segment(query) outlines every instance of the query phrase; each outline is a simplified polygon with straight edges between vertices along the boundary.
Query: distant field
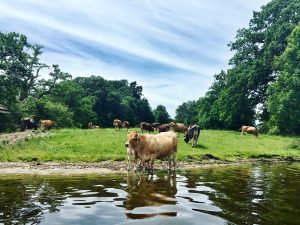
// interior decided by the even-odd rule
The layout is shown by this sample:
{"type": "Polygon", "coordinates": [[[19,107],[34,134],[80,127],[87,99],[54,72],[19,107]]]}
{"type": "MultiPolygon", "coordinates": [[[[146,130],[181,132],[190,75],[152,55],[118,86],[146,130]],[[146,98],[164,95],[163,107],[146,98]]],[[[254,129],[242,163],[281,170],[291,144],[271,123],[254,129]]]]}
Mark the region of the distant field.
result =
{"type": "MultiPolygon", "coordinates": [[[[0,144],[0,161],[52,161],[75,162],[94,162],[106,160],[126,160],[126,150],[124,146],[127,138],[127,133],[125,130],[119,131],[112,129],[96,129],[90,130],[72,129],[51,130],[53,135],[49,137],[38,137],[20,143],[8,145],[0,144]]],[[[211,159],[215,159],[233,161],[243,159],[256,159],[267,158],[290,159],[300,159],[300,137],[287,137],[281,136],[261,135],[256,139],[251,135],[241,136],[239,132],[210,130],[202,130],[197,148],[193,148],[184,142],[182,133],[179,137],[178,156],[178,160],[187,161],[199,161],[211,159]]]]}

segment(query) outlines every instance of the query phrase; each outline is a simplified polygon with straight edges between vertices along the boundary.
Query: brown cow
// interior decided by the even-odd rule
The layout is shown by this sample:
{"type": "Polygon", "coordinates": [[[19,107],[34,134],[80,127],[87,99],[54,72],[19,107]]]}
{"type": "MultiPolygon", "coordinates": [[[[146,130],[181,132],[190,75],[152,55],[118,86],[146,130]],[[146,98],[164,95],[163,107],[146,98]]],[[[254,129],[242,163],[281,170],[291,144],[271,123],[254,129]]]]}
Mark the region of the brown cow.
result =
{"type": "Polygon", "coordinates": [[[182,123],[171,122],[170,125],[170,129],[174,131],[174,132],[178,132],[179,135],[179,133],[183,133],[185,134],[188,130],[188,128],[182,123]]]}
{"type": "Polygon", "coordinates": [[[153,128],[151,123],[141,122],[140,125],[140,127],[143,134],[144,129],[145,131],[149,131],[147,132],[149,133],[154,131],[154,128],[153,128]]]}
{"type": "Polygon", "coordinates": [[[123,121],[122,126],[122,127],[127,129],[127,132],[130,127],[130,125],[128,121],[123,121]]]}
{"type": "Polygon", "coordinates": [[[113,124],[115,128],[115,130],[120,129],[118,130],[122,129],[122,124],[121,120],[117,119],[116,118],[113,122],[113,124]]]}
{"type": "Polygon", "coordinates": [[[168,156],[169,164],[169,170],[171,170],[171,161],[173,161],[174,171],[176,167],[176,162],[177,146],[178,140],[175,132],[172,131],[160,133],[155,135],[151,134],[140,135],[135,131],[133,131],[128,134],[128,139],[126,143],[125,142],[125,147],[135,151],[138,157],[141,161],[142,167],[142,171],[145,171],[145,163],[149,162],[151,171],[153,172],[153,168],[155,159],[162,159],[168,156]]]}
{"type": "Polygon", "coordinates": [[[245,133],[251,133],[255,136],[253,137],[258,137],[258,132],[257,128],[256,128],[252,126],[247,126],[243,125],[239,130],[241,130],[241,135],[245,135],[245,133]]]}
{"type": "Polygon", "coordinates": [[[54,121],[50,120],[41,120],[40,122],[40,126],[41,128],[48,129],[48,130],[53,128],[56,127],[56,123],[54,121]]]}

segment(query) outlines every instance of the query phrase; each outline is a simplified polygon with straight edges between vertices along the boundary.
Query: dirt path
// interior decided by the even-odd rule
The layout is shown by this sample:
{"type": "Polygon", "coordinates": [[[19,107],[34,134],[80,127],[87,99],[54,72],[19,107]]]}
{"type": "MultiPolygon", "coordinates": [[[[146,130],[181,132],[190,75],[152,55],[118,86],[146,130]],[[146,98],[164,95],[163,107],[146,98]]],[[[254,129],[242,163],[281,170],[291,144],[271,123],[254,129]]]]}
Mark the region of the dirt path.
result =
{"type": "MultiPolygon", "coordinates": [[[[46,162],[42,163],[38,162],[33,163],[15,162],[4,162],[0,163],[0,175],[17,174],[25,174],[48,175],[54,175],[89,174],[96,174],[119,173],[127,173],[127,162],[123,161],[102,161],[104,162],[92,163],[62,163],[46,162]]],[[[202,163],[191,162],[183,162],[181,161],[177,162],[177,168],[180,169],[207,168],[234,165],[244,163],[252,163],[263,162],[256,160],[243,160],[229,163],[220,161],[210,160],[211,161],[200,162],[202,163]]],[[[162,169],[167,170],[168,166],[167,162],[155,163],[155,169],[162,169]]],[[[268,160],[264,162],[270,162],[274,163],[281,162],[285,162],[280,160],[268,160]]]]}
{"type": "Polygon", "coordinates": [[[34,137],[44,137],[52,135],[49,133],[38,130],[27,130],[23,132],[17,132],[6,134],[1,134],[0,137],[0,144],[12,144],[30,139],[34,137]]]}

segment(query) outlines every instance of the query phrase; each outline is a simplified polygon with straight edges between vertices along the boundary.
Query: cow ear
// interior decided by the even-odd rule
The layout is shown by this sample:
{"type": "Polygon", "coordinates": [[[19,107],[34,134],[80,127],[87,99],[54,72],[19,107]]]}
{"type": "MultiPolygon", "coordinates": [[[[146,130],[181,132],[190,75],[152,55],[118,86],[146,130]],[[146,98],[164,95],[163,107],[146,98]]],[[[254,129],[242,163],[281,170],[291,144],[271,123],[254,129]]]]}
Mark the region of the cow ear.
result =
{"type": "Polygon", "coordinates": [[[137,132],[134,137],[134,139],[139,140],[140,138],[137,132]]]}

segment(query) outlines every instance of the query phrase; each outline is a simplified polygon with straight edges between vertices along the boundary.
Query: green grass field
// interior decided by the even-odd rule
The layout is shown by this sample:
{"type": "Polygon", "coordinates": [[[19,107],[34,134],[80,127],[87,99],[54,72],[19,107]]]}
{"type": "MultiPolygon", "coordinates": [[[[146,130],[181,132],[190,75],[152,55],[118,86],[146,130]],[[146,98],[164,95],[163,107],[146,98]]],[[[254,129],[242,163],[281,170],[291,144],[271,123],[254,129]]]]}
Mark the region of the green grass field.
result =
{"type": "MultiPolygon", "coordinates": [[[[17,144],[0,145],[0,161],[10,161],[17,162],[24,161],[28,162],[33,161],[80,162],[94,162],[106,160],[125,160],[127,156],[124,145],[127,138],[127,133],[125,130],[119,131],[112,129],[96,129],[90,130],[72,129],[51,130],[53,135],[49,137],[34,138],[17,144]]],[[[179,142],[177,159],[185,161],[198,161],[210,159],[215,159],[232,161],[244,159],[260,159],[264,158],[291,159],[300,159],[300,137],[294,137],[274,136],[261,134],[257,139],[251,135],[241,136],[239,132],[210,130],[202,130],[197,148],[192,148],[190,144],[186,144],[183,139],[183,133],[179,137],[179,142]]]]}

